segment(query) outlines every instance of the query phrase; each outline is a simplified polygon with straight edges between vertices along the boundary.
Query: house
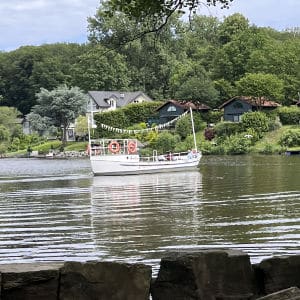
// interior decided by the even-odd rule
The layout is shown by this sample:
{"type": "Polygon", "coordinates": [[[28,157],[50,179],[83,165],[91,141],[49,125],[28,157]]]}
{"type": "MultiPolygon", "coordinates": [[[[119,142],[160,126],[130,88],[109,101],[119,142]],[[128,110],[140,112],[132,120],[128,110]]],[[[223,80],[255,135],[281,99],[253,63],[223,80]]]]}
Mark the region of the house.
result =
{"type": "Polygon", "coordinates": [[[224,121],[240,122],[242,115],[246,112],[251,112],[260,110],[263,111],[269,111],[274,109],[280,106],[280,104],[262,97],[263,98],[259,98],[244,96],[237,96],[222,104],[219,108],[224,110],[224,114],[223,117],[224,121]]]}
{"type": "Polygon", "coordinates": [[[177,117],[181,115],[185,112],[191,108],[193,111],[198,112],[208,112],[211,108],[205,104],[189,102],[185,101],[169,100],[156,109],[159,115],[159,120],[157,121],[161,124],[168,122],[177,117]]]}
{"type": "Polygon", "coordinates": [[[88,103],[87,112],[91,115],[91,119],[94,124],[91,126],[95,126],[94,121],[93,115],[96,113],[105,111],[114,110],[125,106],[132,103],[138,103],[154,101],[148,96],[140,91],[131,92],[109,91],[89,91],[88,93],[89,99],[88,103]]]}
{"type": "Polygon", "coordinates": [[[131,92],[109,91],[89,91],[88,94],[90,100],[88,106],[88,112],[101,112],[110,110],[114,110],[132,103],[136,103],[149,102],[153,100],[141,91],[131,92]]]}

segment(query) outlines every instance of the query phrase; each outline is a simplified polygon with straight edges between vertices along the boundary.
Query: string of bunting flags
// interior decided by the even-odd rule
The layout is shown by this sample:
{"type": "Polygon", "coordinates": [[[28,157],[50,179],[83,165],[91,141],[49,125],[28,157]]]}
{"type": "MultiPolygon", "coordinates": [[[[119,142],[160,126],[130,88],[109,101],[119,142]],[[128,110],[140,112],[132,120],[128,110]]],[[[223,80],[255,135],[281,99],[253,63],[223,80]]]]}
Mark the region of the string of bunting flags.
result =
{"type": "Polygon", "coordinates": [[[141,129],[137,129],[133,130],[123,129],[114,127],[101,123],[100,126],[102,128],[109,131],[120,133],[134,134],[139,133],[148,132],[150,131],[162,129],[168,127],[177,121],[188,113],[188,111],[186,111],[186,112],[166,123],[157,125],[157,126],[149,128],[141,129]]]}

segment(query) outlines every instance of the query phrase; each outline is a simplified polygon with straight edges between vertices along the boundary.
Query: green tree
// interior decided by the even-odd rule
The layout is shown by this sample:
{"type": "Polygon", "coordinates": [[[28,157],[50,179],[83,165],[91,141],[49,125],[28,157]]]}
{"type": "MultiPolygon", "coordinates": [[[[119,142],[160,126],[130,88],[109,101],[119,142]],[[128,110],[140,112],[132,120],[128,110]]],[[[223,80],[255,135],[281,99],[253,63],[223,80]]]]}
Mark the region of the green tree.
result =
{"type": "Polygon", "coordinates": [[[32,46],[26,46],[10,52],[0,53],[0,79],[2,79],[0,83],[0,93],[3,97],[2,105],[13,106],[25,115],[30,112],[31,108],[36,104],[35,94],[39,91],[41,87],[48,89],[52,89],[61,84],[69,83],[72,76],[71,67],[78,60],[78,56],[84,51],[86,46],[82,46],[74,44],[52,44],[54,45],[32,46]]]}
{"type": "Polygon", "coordinates": [[[51,91],[42,88],[40,92],[37,95],[37,105],[33,107],[32,112],[38,114],[42,117],[46,117],[50,119],[57,128],[62,129],[61,138],[64,145],[66,142],[66,136],[70,123],[75,121],[78,116],[85,111],[87,103],[87,96],[77,87],[73,87],[69,88],[65,85],[63,85],[51,91]]]}
{"type": "Polygon", "coordinates": [[[170,79],[170,87],[173,92],[171,95],[174,98],[184,100],[189,100],[195,102],[200,102],[210,104],[208,105],[214,106],[218,98],[218,93],[204,68],[200,65],[195,64],[191,61],[187,60],[182,63],[179,63],[174,66],[173,74],[170,79]]]}
{"type": "Polygon", "coordinates": [[[235,13],[235,14],[229,16],[225,18],[223,22],[220,25],[218,29],[218,37],[221,44],[225,44],[235,39],[235,37],[241,35],[239,34],[243,33],[249,29],[249,21],[243,15],[239,13],[235,13]]]}
{"type": "Polygon", "coordinates": [[[184,9],[189,11],[190,15],[195,12],[202,6],[207,5],[213,5],[220,4],[224,7],[227,7],[232,0],[207,0],[203,2],[199,1],[181,0],[175,0],[169,1],[163,0],[159,1],[147,0],[130,0],[126,1],[120,0],[108,0],[107,14],[111,16],[121,11],[131,18],[142,24],[147,28],[146,32],[152,31],[158,31],[166,24],[170,17],[172,15],[177,11],[183,12],[184,9]]]}
{"type": "Polygon", "coordinates": [[[8,131],[11,137],[12,136],[17,136],[20,134],[21,130],[21,126],[18,121],[18,119],[20,119],[21,114],[16,108],[12,107],[3,106],[1,107],[0,108],[0,125],[3,125],[8,131]]]}
{"type": "Polygon", "coordinates": [[[10,131],[9,133],[8,127],[7,129],[4,125],[0,124],[0,143],[4,142],[9,140],[10,136],[10,131]]]}
{"type": "Polygon", "coordinates": [[[79,116],[76,120],[75,125],[75,129],[76,135],[82,138],[84,138],[88,133],[88,123],[87,116],[79,116]]]}
{"type": "MultiPolygon", "coordinates": [[[[101,45],[106,48],[106,52],[110,49],[112,53],[117,53],[125,59],[127,64],[126,76],[129,77],[130,83],[129,89],[146,91],[148,95],[154,99],[167,98],[169,89],[169,77],[171,66],[174,64],[175,56],[174,46],[178,44],[174,39],[176,28],[180,22],[178,16],[172,17],[169,23],[159,35],[151,34],[144,36],[139,39],[135,39],[140,29],[140,24],[137,24],[122,13],[117,13],[112,16],[108,16],[105,12],[106,6],[105,2],[97,11],[96,15],[92,18],[89,18],[89,39],[92,45],[101,45]]],[[[90,63],[95,63],[93,58],[90,63]]]]}
{"type": "Polygon", "coordinates": [[[292,104],[292,100],[297,98],[300,87],[300,38],[293,37],[283,41],[280,40],[270,39],[258,49],[254,50],[251,54],[247,64],[247,71],[251,73],[267,73],[276,75],[280,79],[284,81],[284,92],[285,104],[292,104]]]}
{"type": "Polygon", "coordinates": [[[79,57],[80,61],[73,66],[73,78],[72,83],[77,86],[80,86],[84,91],[95,90],[127,90],[129,79],[127,75],[129,72],[125,59],[122,55],[112,50],[108,51],[108,49],[100,45],[88,47],[88,51],[79,57]]]}
{"type": "Polygon", "coordinates": [[[279,79],[276,75],[270,74],[257,73],[253,74],[249,73],[242,78],[236,82],[237,89],[239,94],[242,95],[255,97],[258,101],[257,105],[262,105],[265,99],[269,99],[277,101],[282,101],[284,94],[284,85],[283,81],[279,79]]]}

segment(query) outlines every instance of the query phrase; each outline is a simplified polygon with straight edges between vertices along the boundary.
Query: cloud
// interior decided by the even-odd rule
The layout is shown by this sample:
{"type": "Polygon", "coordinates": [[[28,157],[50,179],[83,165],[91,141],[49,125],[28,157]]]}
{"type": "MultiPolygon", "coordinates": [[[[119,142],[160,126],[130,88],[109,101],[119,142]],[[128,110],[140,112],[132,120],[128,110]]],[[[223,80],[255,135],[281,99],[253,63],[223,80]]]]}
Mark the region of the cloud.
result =
{"type": "MultiPolygon", "coordinates": [[[[39,45],[47,43],[68,42],[83,43],[87,41],[87,18],[95,14],[100,3],[100,0],[1,0],[0,5],[0,51],[9,51],[17,48],[23,45],[39,45]]],[[[299,26],[299,22],[300,0],[234,0],[230,8],[226,10],[202,7],[200,13],[209,14],[220,18],[238,12],[242,14],[249,19],[250,23],[260,26],[269,26],[279,30],[299,26]]]]}
{"type": "Polygon", "coordinates": [[[95,15],[100,0],[87,0],[83,1],[75,0],[20,0],[11,0],[9,1],[1,1],[0,6],[0,50],[8,51],[19,47],[23,45],[40,45],[45,43],[68,42],[76,42],[81,43],[86,41],[87,35],[87,17],[95,15]]]}
{"type": "Polygon", "coordinates": [[[211,15],[214,15],[220,18],[230,15],[234,13],[240,13],[249,19],[250,23],[262,27],[271,27],[277,30],[283,30],[294,27],[299,27],[299,22],[300,0],[234,0],[229,9],[222,10],[220,9],[210,9],[211,15]]]}

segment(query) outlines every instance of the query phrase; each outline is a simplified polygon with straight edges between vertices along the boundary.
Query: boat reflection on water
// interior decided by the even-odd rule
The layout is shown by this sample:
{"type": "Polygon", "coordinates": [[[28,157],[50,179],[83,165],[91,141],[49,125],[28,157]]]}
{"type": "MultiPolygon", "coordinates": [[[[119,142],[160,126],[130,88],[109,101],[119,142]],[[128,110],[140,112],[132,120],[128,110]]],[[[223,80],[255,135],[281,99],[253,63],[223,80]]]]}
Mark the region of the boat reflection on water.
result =
{"type": "Polygon", "coordinates": [[[114,203],[119,201],[133,203],[137,203],[141,201],[141,195],[148,196],[159,195],[160,190],[174,188],[174,193],[177,193],[178,189],[183,189],[194,190],[196,193],[199,189],[199,186],[201,182],[201,174],[197,171],[190,172],[176,172],[141,175],[121,176],[102,176],[93,178],[92,195],[92,204],[99,205],[100,203],[102,207],[106,200],[114,203]],[[102,199],[101,203],[97,202],[102,199]]]}
{"type": "Polygon", "coordinates": [[[107,257],[102,257],[102,259],[110,259],[123,261],[148,263],[153,265],[153,260],[157,260],[157,266],[160,255],[159,248],[167,243],[173,236],[178,234],[177,224],[180,217],[178,214],[184,212],[183,206],[188,205],[193,206],[193,202],[198,204],[202,189],[202,179],[199,171],[193,171],[191,172],[184,172],[166,173],[132,176],[102,176],[93,178],[93,184],[91,192],[92,226],[95,244],[99,251],[107,253],[107,257]]]}

